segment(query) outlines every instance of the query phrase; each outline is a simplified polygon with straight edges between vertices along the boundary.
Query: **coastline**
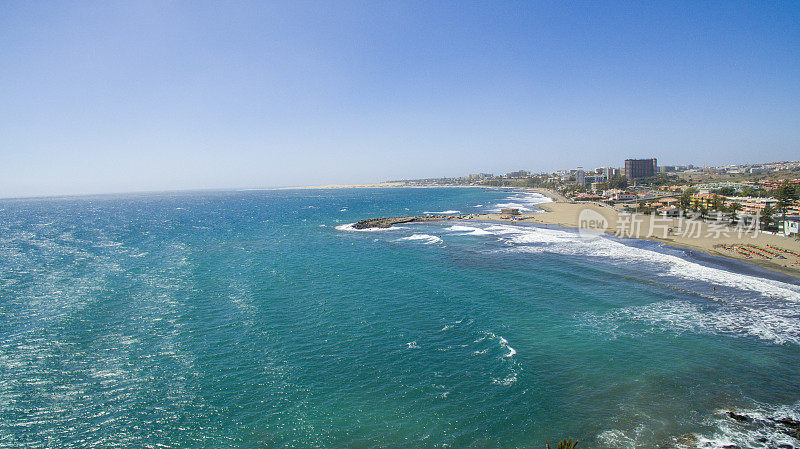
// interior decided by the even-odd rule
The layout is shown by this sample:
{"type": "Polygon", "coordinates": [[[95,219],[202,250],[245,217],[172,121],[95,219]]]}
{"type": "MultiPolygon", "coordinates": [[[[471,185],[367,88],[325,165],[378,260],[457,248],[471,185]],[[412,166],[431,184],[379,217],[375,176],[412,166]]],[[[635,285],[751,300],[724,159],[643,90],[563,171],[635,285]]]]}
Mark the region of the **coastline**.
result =
{"type": "MultiPolygon", "coordinates": [[[[638,215],[639,224],[628,229],[621,238],[656,242],[672,247],[689,251],[690,256],[694,252],[756,266],[800,280],[800,257],[790,253],[800,254],[800,241],[776,235],[759,232],[754,236],[750,233],[739,234],[732,228],[717,229],[714,224],[696,221],[696,236],[676,235],[675,231],[680,225],[678,218],[665,219],[658,216],[653,223],[651,215],[638,215]],[[752,249],[739,252],[734,248],[743,247],[752,249]],[[767,252],[780,255],[772,258],[767,252]],[[790,252],[778,251],[776,247],[790,252]]],[[[579,227],[579,214],[588,209],[605,218],[607,225],[603,232],[617,236],[618,226],[625,227],[626,223],[617,219],[619,215],[613,207],[597,203],[560,202],[558,196],[540,189],[523,189],[550,197],[554,202],[536,205],[545,212],[525,213],[512,217],[496,213],[480,214],[407,216],[403,217],[385,217],[362,220],[355,224],[356,229],[375,227],[384,228],[401,223],[443,221],[496,222],[511,224],[529,223],[547,226],[558,226],[575,229],[579,227]]]]}
{"type": "MultiPolygon", "coordinates": [[[[800,241],[776,235],[760,232],[753,236],[752,232],[739,235],[737,231],[729,227],[718,229],[711,223],[696,221],[696,236],[675,235],[665,228],[678,229],[680,225],[678,218],[665,219],[657,216],[657,222],[652,221],[653,217],[649,215],[638,215],[637,219],[641,220],[637,228],[628,228],[625,238],[653,241],[672,247],[705,253],[709,255],[751,264],[800,279],[800,257],[783,252],[779,253],[786,258],[772,257],[762,257],[751,253],[749,257],[729,248],[752,245],[771,250],[770,246],[786,249],[795,253],[800,253],[800,241]]],[[[578,215],[583,210],[591,210],[603,216],[608,222],[606,233],[615,234],[619,226],[626,227],[625,223],[618,221],[619,214],[613,207],[596,203],[564,203],[554,202],[538,206],[546,211],[531,218],[527,221],[548,225],[558,225],[569,228],[579,228],[578,215]]]]}
{"type": "MultiPolygon", "coordinates": [[[[685,237],[668,233],[664,227],[675,229],[679,226],[678,219],[674,218],[656,223],[651,222],[651,215],[642,215],[638,229],[634,229],[622,238],[657,242],[675,248],[702,253],[708,256],[730,260],[759,267],[800,281],[800,258],[781,252],[785,259],[754,256],[747,257],[733,250],[726,250],[725,247],[755,245],[766,249],[773,245],[800,254],[800,241],[761,232],[754,238],[749,235],[737,236],[735,229],[729,228],[724,232],[731,235],[715,238],[707,237],[707,234],[717,232],[704,222],[699,222],[697,231],[701,237],[685,237]],[[653,228],[662,231],[661,235],[652,235],[653,228]]],[[[396,224],[413,222],[456,221],[515,223],[532,223],[547,226],[553,225],[574,229],[579,227],[578,219],[581,212],[588,209],[598,213],[605,218],[608,226],[605,232],[609,234],[616,234],[619,213],[613,207],[601,203],[575,202],[552,190],[543,188],[508,187],[510,189],[539,194],[550,198],[552,202],[536,205],[544,212],[524,213],[511,219],[499,213],[455,215],[435,215],[396,217],[386,217],[362,220],[358,223],[366,222],[366,227],[388,227],[396,224]]],[[[276,190],[305,189],[385,188],[484,187],[480,186],[409,186],[401,182],[385,182],[372,184],[327,185],[296,187],[284,187],[276,190]]]]}
{"type": "Polygon", "coordinates": [[[323,185],[282,187],[259,189],[246,189],[249,190],[311,190],[334,189],[366,188],[387,188],[410,187],[401,182],[384,182],[380,183],[350,184],[335,184],[323,185]]]}

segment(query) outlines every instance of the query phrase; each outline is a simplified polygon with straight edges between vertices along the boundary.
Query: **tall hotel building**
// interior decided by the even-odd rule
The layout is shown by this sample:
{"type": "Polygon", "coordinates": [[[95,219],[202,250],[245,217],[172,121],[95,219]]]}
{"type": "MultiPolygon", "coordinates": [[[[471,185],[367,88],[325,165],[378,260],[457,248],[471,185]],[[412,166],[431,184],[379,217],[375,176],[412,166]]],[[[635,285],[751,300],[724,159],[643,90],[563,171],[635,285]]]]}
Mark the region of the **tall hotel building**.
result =
{"type": "Polygon", "coordinates": [[[657,161],[656,157],[651,159],[625,159],[625,176],[629,179],[638,179],[652,177],[656,176],[657,172],[657,161]]]}

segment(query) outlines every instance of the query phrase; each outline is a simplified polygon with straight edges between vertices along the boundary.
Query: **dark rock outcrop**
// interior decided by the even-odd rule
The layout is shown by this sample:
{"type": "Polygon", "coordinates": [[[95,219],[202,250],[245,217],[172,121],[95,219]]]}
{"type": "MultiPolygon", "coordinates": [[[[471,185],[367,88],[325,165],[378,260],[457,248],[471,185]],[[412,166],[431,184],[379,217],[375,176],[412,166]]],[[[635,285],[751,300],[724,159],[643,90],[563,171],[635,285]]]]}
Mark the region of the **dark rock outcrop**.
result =
{"type": "Polygon", "coordinates": [[[737,421],[742,422],[751,422],[752,420],[751,418],[745,415],[736,413],[737,412],[731,411],[727,411],[727,416],[737,421]]]}
{"type": "Polygon", "coordinates": [[[453,215],[432,215],[430,216],[417,216],[395,217],[390,217],[372,218],[363,220],[356,222],[353,226],[354,229],[383,228],[388,228],[396,224],[399,224],[413,222],[427,222],[449,220],[459,218],[459,216],[453,215]]]}
{"type": "MultiPolygon", "coordinates": [[[[772,418],[768,418],[764,419],[744,414],[740,414],[733,411],[729,411],[725,413],[729,418],[743,424],[754,424],[760,426],[765,426],[776,430],[795,439],[800,440],[800,421],[795,420],[790,417],[772,418]]],[[[794,446],[788,444],[787,448],[793,448],[794,446]]],[[[762,441],[759,439],[760,442],[765,442],[766,440],[762,441]]],[[[778,445],[779,448],[784,446],[778,445]]]]}

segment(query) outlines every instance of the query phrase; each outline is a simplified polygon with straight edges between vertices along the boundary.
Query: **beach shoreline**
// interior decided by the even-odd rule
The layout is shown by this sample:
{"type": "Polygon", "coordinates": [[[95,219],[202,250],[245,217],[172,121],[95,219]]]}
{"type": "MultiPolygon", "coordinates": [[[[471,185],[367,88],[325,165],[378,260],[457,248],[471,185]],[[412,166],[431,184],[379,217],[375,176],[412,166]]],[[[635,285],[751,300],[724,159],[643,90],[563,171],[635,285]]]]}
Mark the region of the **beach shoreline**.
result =
{"type": "MultiPolygon", "coordinates": [[[[739,234],[737,230],[727,227],[720,229],[713,223],[694,221],[696,236],[687,236],[669,232],[668,229],[677,230],[681,224],[679,218],[666,219],[662,217],[654,217],[650,215],[640,214],[636,218],[640,221],[638,228],[624,230],[629,232],[621,237],[658,242],[671,247],[701,252],[716,257],[724,258],[755,265],[800,279],[800,258],[784,252],[779,253],[786,258],[772,257],[761,257],[751,253],[749,257],[734,250],[733,248],[753,246],[763,248],[778,247],[800,254],[800,241],[782,236],[761,232],[739,234]]],[[[590,210],[603,216],[608,222],[606,233],[618,235],[619,229],[628,226],[619,219],[619,214],[613,207],[596,203],[566,203],[555,202],[539,205],[545,212],[532,216],[525,221],[549,225],[557,225],[574,229],[579,227],[579,215],[582,211],[590,210]]]]}
{"type": "MultiPolygon", "coordinates": [[[[672,232],[681,225],[678,218],[668,219],[641,214],[636,216],[639,224],[621,235],[619,231],[625,224],[615,208],[599,203],[562,202],[556,195],[547,195],[555,201],[536,205],[543,212],[523,213],[514,216],[496,213],[480,214],[438,215],[375,218],[363,220],[355,224],[356,229],[364,229],[372,227],[387,227],[402,223],[446,221],[473,222],[485,222],[515,224],[529,223],[544,226],[557,226],[573,229],[580,228],[580,215],[588,210],[606,220],[607,225],[603,232],[625,239],[652,241],[675,248],[702,253],[711,256],[753,265],[800,280],[800,257],[790,253],[800,254],[800,241],[785,237],[761,232],[740,235],[733,228],[717,229],[713,223],[695,221],[696,236],[686,236],[672,232]],[[780,254],[772,258],[769,253],[780,254]],[[776,246],[786,251],[775,250],[776,246]],[[661,231],[659,236],[653,229],[661,231]]],[[[526,191],[546,195],[541,189],[523,189],[526,191]]]]}
{"type": "MultiPolygon", "coordinates": [[[[656,227],[664,228],[664,221],[656,225],[651,221],[653,216],[640,214],[641,223],[639,229],[621,237],[628,239],[643,240],[656,242],[675,248],[703,253],[709,256],[741,262],[800,279],[800,258],[786,253],[781,253],[786,259],[762,257],[752,255],[748,257],[726,248],[753,245],[763,248],[773,245],[800,254],[800,241],[785,237],[759,232],[753,239],[750,235],[713,238],[705,236],[712,231],[708,223],[699,222],[697,231],[701,236],[696,238],[684,237],[664,232],[661,236],[646,232],[656,227]]],[[[540,188],[506,187],[511,190],[538,194],[549,198],[551,202],[536,205],[542,212],[525,213],[512,217],[496,213],[459,215],[434,215],[398,217],[387,217],[363,220],[359,223],[373,220],[377,227],[385,227],[401,223],[443,221],[496,222],[513,224],[530,223],[548,226],[553,225],[573,229],[579,228],[579,215],[582,211],[590,210],[604,217],[608,226],[605,232],[617,236],[619,213],[614,207],[600,203],[572,201],[556,191],[540,188]]],[[[329,185],[279,188],[278,190],[303,189],[387,188],[426,188],[461,187],[488,188],[483,186],[410,186],[400,181],[369,184],[329,185]]],[[[678,228],[678,218],[673,218],[666,223],[667,228],[678,228]]],[[[736,234],[735,230],[729,228],[726,234],[736,234]]]]}

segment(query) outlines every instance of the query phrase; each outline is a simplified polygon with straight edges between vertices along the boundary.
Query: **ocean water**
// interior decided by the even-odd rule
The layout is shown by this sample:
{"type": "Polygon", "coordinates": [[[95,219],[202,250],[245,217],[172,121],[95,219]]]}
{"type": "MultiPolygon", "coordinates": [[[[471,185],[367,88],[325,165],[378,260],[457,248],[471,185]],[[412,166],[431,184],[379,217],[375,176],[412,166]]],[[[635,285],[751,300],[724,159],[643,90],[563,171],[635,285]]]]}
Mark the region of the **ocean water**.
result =
{"type": "Polygon", "coordinates": [[[0,201],[0,447],[152,447],[543,448],[545,439],[577,438],[585,448],[724,447],[729,444],[744,448],[800,447],[800,443],[769,424],[769,418],[800,417],[800,286],[736,271],[729,266],[652,243],[601,238],[589,241],[564,228],[492,223],[415,223],[380,231],[354,231],[348,224],[368,217],[448,211],[485,212],[508,206],[534,210],[544,197],[505,190],[438,188],[195,192],[0,201]],[[729,409],[759,418],[740,424],[724,414],[729,409]]]}

